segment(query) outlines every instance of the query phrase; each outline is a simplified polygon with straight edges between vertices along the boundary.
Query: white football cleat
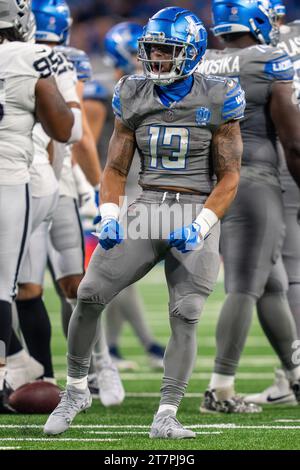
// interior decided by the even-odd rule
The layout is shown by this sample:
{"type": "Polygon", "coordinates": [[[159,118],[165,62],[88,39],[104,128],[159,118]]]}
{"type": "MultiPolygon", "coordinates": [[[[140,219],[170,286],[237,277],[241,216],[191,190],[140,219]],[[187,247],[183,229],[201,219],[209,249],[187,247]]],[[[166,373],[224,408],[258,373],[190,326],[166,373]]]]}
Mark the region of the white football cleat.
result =
{"type": "Polygon", "coordinates": [[[66,390],[61,394],[61,401],[49,417],[44,427],[44,433],[48,435],[55,435],[60,434],[66,431],[70,426],[73,420],[79,412],[83,411],[90,407],[92,403],[92,399],[88,387],[84,390],[79,390],[72,386],[67,386],[66,390]]]}
{"type": "Polygon", "coordinates": [[[29,383],[36,380],[41,377],[44,373],[44,366],[26,353],[22,356],[23,362],[18,361],[17,367],[14,363],[13,357],[7,357],[7,369],[6,380],[10,387],[14,390],[25,384],[29,383]]]}
{"type": "Polygon", "coordinates": [[[266,389],[260,393],[248,395],[244,397],[244,401],[262,405],[271,404],[269,405],[282,404],[297,405],[297,401],[284,372],[282,369],[276,369],[275,372],[275,380],[274,384],[270,386],[266,389]]]}
{"type": "Polygon", "coordinates": [[[97,370],[97,374],[99,393],[99,397],[102,404],[106,407],[114,406],[119,405],[124,401],[125,395],[125,391],[119,374],[118,369],[115,364],[111,362],[111,363],[102,366],[101,369],[97,370]]]}
{"type": "Polygon", "coordinates": [[[196,433],[186,428],[177,420],[176,416],[172,414],[167,410],[156,414],[152,423],[149,435],[150,439],[190,439],[196,437],[196,433]]]}
{"type": "Polygon", "coordinates": [[[249,414],[258,413],[262,412],[262,408],[256,404],[252,403],[246,403],[244,399],[240,396],[235,394],[230,397],[226,399],[220,398],[223,394],[219,391],[223,389],[210,389],[206,390],[202,404],[200,406],[200,412],[213,414],[218,413],[230,414],[234,413],[241,414],[249,414]]]}

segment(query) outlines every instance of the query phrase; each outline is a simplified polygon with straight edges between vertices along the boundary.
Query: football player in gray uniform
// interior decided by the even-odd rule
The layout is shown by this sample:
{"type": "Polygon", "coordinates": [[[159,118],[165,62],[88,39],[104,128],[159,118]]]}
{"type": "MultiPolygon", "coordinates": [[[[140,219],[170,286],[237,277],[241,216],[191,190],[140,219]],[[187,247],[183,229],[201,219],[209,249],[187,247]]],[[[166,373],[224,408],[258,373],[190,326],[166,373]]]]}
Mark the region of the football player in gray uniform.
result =
{"type": "Polygon", "coordinates": [[[276,145],[278,134],[283,144],[288,162],[299,182],[299,167],[297,170],[297,157],[299,157],[300,113],[293,101],[293,67],[288,55],[279,48],[268,45],[276,36],[277,29],[273,21],[272,11],[260,1],[248,2],[244,0],[213,0],[214,35],[223,37],[226,48],[222,51],[208,51],[205,62],[200,68],[203,73],[214,73],[235,78],[245,90],[247,102],[245,120],[240,124],[244,146],[240,184],[236,198],[222,222],[221,251],[224,261],[226,298],[221,311],[216,330],[217,349],[214,371],[200,411],[207,412],[257,412],[261,409],[255,404],[247,404],[244,399],[235,395],[234,380],[239,361],[248,333],[255,304],[264,331],[279,357],[299,402],[300,366],[294,363],[292,345],[297,338],[295,324],[287,299],[287,277],[282,260],[281,251],[284,238],[284,214],[279,172],[280,163],[276,145]]]}
{"type": "Polygon", "coordinates": [[[91,405],[87,377],[93,345],[100,325],[101,311],[122,290],[147,274],[159,261],[164,260],[170,299],[169,306],[171,336],[164,358],[164,375],[161,389],[162,397],[150,431],[150,438],[194,438],[196,433],[183,427],[176,418],[176,413],[191,375],[197,351],[197,324],[205,302],[215,283],[219,268],[219,221],[232,203],[238,187],[242,146],[239,121],[244,115],[245,103],[244,92],[237,82],[218,77],[205,77],[195,72],[206,50],[207,34],[200,19],[190,11],[172,6],[160,11],[150,19],[139,42],[139,58],[143,63],[145,76],[129,76],[122,78],[114,90],[113,107],[116,115],[114,131],[110,143],[107,162],[102,179],[100,209],[102,220],[97,231],[99,242],[78,291],[78,302],[70,322],[68,338],[68,372],[66,392],[45,425],[44,432],[49,435],[58,434],[67,430],[77,413],[91,405]],[[128,209],[124,217],[120,216],[120,207],[130,166],[137,148],[141,159],[140,185],[144,189],[141,195],[128,209]],[[124,231],[127,225],[127,237],[124,231]]]}
{"type": "Polygon", "coordinates": [[[0,158],[1,162],[0,171],[0,283],[0,408],[5,411],[5,399],[6,393],[5,380],[5,357],[8,350],[12,333],[12,322],[11,305],[16,293],[18,274],[22,259],[27,247],[31,226],[31,198],[29,186],[29,169],[33,155],[32,130],[37,118],[49,136],[61,142],[67,142],[72,136],[76,119],[73,106],[68,107],[59,92],[53,76],[57,69],[58,61],[56,54],[48,47],[35,45],[24,40],[29,39],[28,35],[31,1],[0,0],[0,137],[1,143],[0,158]]]}
{"type": "MultiPolygon", "coordinates": [[[[290,307],[296,323],[298,341],[300,338],[300,220],[299,216],[300,206],[300,192],[297,185],[288,171],[281,145],[279,151],[282,157],[282,165],[280,171],[280,178],[283,191],[284,215],[286,230],[282,251],[283,262],[288,276],[288,299],[290,307]]],[[[284,3],[280,0],[272,0],[271,2],[275,11],[278,24],[280,28],[280,41],[278,46],[289,55],[294,67],[294,76],[295,102],[300,103],[300,20],[285,24],[286,10],[284,3]]],[[[263,404],[297,404],[295,397],[290,387],[290,383],[283,369],[277,368],[275,371],[275,382],[261,393],[248,395],[245,399],[254,403],[263,404]]],[[[295,350],[297,347],[297,343],[295,343],[295,350]]]]}

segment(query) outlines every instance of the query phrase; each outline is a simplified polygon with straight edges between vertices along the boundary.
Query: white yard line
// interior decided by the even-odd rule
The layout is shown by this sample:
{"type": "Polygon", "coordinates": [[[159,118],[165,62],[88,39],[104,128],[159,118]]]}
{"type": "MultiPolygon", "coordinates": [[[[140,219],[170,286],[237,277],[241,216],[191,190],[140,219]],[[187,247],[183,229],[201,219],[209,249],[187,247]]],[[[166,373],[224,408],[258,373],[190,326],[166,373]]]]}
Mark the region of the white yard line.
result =
{"type": "MultiPolygon", "coordinates": [[[[162,395],[158,392],[127,392],[126,395],[127,398],[160,398],[161,396],[162,395]]],[[[203,397],[203,393],[186,393],[185,396],[185,398],[199,398],[203,397]]]]}
{"type": "Polygon", "coordinates": [[[300,423],[300,419],[277,419],[279,420],[274,420],[274,422],[281,423],[300,423]]]}
{"type": "Polygon", "coordinates": [[[83,438],[85,439],[77,438],[62,438],[58,437],[56,438],[50,437],[48,438],[1,438],[1,442],[7,441],[7,442],[11,441],[24,442],[47,442],[49,443],[53,441],[70,442],[104,442],[117,441],[121,439],[113,438],[83,438]]]}
{"type": "MultiPolygon", "coordinates": [[[[112,434],[127,435],[144,435],[148,436],[149,435],[149,431],[113,431],[110,430],[106,431],[84,431],[84,433],[96,435],[104,434],[108,434],[108,433],[112,434]]],[[[223,431],[199,431],[201,432],[197,432],[197,434],[214,434],[214,435],[223,433],[223,431]]]]}
{"type": "MultiPolygon", "coordinates": [[[[196,429],[228,429],[232,430],[239,429],[263,429],[300,430],[300,425],[291,426],[279,425],[240,425],[233,423],[221,423],[219,424],[196,424],[188,425],[189,428],[196,429]]],[[[86,425],[71,425],[70,429],[106,429],[107,431],[117,429],[149,429],[150,424],[148,425],[133,424],[127,425],[119,425],[90,424],[86,425]]],[[[40,424],[19,425],[1,424],[0,429],[40,429],[44,426],[40,424]]],[[[45,438],[45,440],[49,440],[53,438],[45,438]]],[[[1,437],[0,441],[4,441],[1,437]]],[[[33,437],[28,439],[34,439],[33,437]]],[[[12,440],[15,438],[11,438],[12,440]]]]}
{"type": "Polygon", "coordinates": [[[6,446],[2,446],[1,445],[0,450],[18,450],[22,448],[20,446],[16,447],[6,446]]]}

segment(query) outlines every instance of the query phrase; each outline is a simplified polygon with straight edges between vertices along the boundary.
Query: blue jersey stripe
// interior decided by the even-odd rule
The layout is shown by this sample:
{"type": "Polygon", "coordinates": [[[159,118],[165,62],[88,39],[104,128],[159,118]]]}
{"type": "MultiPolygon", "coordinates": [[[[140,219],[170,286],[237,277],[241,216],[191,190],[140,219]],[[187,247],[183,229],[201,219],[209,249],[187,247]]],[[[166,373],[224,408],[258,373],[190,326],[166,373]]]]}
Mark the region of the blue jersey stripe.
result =
{"type": "Polygon", "coordinates": [[[222,119],[226,121],[236,119],[240,119],[244,117],[244,113],[246,105],[245,94],[241,86],[237,83],[235,87],[227,92],[225,99],[224,104],[222,111],[222,119]]]}
{"type": "Polygon", "coordinates": [[[116,116],[120,118],[122,118],[122,107],[120,99],[120,83],[118,83],[115,87],[115,88],[112,100],[112,105],[113,111],[116,116]]]}

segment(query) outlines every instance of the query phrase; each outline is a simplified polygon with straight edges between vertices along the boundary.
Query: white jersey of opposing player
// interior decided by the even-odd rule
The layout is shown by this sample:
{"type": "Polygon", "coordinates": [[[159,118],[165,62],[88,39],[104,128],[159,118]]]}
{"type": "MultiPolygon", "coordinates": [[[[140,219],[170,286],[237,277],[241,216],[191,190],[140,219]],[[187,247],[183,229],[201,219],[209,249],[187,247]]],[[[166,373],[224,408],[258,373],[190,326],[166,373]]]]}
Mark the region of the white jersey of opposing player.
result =
{"type": "Polygon", "coordinates": [[[58,190],[58,183],[52,166],[49,160],[48,148],[51,138],[46,134],[41,125],[38,123],[34,126],[32,135],[34,147],[34,155],[32,164],[30,168],[30,184],[32,196],[37,198],[51,195],[58,190]]]}
{"type": "Polygon", "coordinates": [[[78,193],[74,176],[72,168],[72,146],[65,145],[55,142],[54,146],[54,150],[55,158],[59,159],[63,162],[60,174],[59,181],[59,196],[66,196],[70,197],[74,199],[78,199],[78,193]]]}
{"type": "MultiPolygon", "coordinates": [[[[65,144],[55,143],[54,150],[54,157],[53,168],[50,164],[47,149],[51,139],[47,135],[39,124],[36,124],[33,131],[34,151],[34,158],[32,166],[30,170],[32,195],[35,197],[42,197],[51,194],[57,190],[58,186],[57,180],[61,178],[62,169],[64,165],[65,153],[55,151],[58,146],[66,150],[69,146],[65,144]]],[[[79,103],[79,99],[76,90],[76,86],[77,80],[76,73],[72,64],[61,52],[56,52],[58,64],[57,72],[55,78],[59,89],[66,102],[74,102],[79,103]]]]}
{"type": "Polygon", "coordinates": [[[57,66],[56,54],[47,46],[28,43],[6,41],[0,45],[0,164],[0,184],[7,185],[15,185],[27,183],[29,179],[29,167],[32,161],[33,155],[32,130],[35,122],[35,87],[38,80],[52,75],[57,66]]]}
{"type": "MultiPolygon", "coordinates": [[[[54,167],[56,175],[59,180],[59,192],[60,196],[68,196],[77,199],[78,195],[72,169],[72,146],[67,144],[62,144],[58,142],[54,142],[54,167]]],[[[67,102],[75,102],[80,103],[76,90],[77,76],[73,65],[62,52],[57,52],[57,54],[60,59],[60,69],[65,68],[64,72],[58,74],[57,81],[58,86],[62,94],[67,102]]]]}

